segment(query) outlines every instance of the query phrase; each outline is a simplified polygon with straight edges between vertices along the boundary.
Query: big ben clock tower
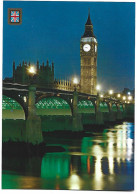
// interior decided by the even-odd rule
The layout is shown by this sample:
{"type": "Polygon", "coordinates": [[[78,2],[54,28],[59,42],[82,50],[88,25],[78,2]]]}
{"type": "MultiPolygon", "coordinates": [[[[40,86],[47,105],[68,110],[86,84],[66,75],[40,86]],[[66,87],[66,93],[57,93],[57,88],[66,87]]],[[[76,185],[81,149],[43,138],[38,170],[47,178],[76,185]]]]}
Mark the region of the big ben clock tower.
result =
{"type": "Polygon", "coordinates": [[[93,95],[97,93],[96,91],[97,73],[97,41],[93,33],[93,26],[91,22],[90,15],[90,13],[89,12],[87,21],[85,25],[85,30],[84,34],[81,38],[80,43],[80,48],[81,66],[81,82],[80,80],[81,91],[82,93],[93,94],[93,95]]]}

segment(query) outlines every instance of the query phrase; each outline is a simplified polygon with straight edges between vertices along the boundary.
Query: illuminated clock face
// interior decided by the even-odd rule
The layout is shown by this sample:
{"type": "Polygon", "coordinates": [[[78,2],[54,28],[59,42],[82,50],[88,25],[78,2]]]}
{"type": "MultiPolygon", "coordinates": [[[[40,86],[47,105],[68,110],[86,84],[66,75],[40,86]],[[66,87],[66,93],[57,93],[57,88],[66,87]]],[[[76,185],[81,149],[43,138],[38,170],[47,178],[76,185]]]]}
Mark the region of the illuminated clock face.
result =
{"type": "Polygon", "coordinates": [[[95,45],[95,52],[97,52],[97,45],[95,45]]]}
{"type": "Polygon", "coordinates": [[[83,50],[86,52],[90,51],[91,47],[89,44],[85,44],[83,47],[83,50]]]}

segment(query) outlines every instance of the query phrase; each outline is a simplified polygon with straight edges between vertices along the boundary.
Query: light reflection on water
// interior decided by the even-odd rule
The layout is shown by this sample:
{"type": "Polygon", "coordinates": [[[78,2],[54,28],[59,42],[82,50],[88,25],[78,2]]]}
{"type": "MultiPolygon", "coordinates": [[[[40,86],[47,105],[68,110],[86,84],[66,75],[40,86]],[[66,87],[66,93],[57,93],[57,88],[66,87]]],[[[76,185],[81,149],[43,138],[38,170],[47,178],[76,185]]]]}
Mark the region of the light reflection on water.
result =
{"type": "MultiPolygon", "coordinates": [[[[16,163],[20,163],[21,158],[14,158],[13,164],[9,167],[8,163],[4,165],[3,176],[3,188],[42,189],[57,189],[86,190],[133,190],[134,178],[133,176],[134,172],[134,160],[133,156],[134,140],[134,125],[131,123],[127,123],[125,122],[121,125],[117,125],[112,129],[105,129],[103,133],[97,133],[90,137],[85,137],[78,141],[72,140],[66,141],[62,139],[55,139],[58,143],[67,146],[68,150],[67,152],[57,153],[46,153],[38,162],[38,158],[29,159],[29,162],[26,162],[26,167],[20,172],[15,170],[16,163]],[[38,171],[34,174],[34,169],[38,171]],[[7,173],[6,170],[10,170],[7,173]]],[[[21,164],[19,168],[22,168],[21,164]]],[[[11,157],[11,162],[13,159],[11,157]]]]}

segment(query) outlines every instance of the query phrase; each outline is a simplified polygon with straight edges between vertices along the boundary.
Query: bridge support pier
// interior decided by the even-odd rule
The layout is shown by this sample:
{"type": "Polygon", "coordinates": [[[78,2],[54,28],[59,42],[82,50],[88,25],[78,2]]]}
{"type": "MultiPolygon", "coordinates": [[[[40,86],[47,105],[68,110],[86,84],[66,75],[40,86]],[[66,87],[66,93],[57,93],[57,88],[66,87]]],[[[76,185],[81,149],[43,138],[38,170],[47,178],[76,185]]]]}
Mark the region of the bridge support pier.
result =
{"type": "Polygon", "coordinates": [[[126,106],[127,105],[123,104],[123,118],[126,118],[127,116],[127,111],[126,106]]]}
{"type": "Polygon", "coordinates": [[[38,144],[42,142],[43,140],[42,132],[41,127],[41,121],[40,117],[36,115],[35,101],[35,97],[36,87],[32,85],[30,87],[29,85],[29,90],[28,107],[28,117],[26,123],[26,127],[25,142],[31,143],[35,145],[36,144],[38,144]]]}
{"type": "Polygon", "coordinates": [[[73,95],[73,103],[72,118],[72,129],[73,127],[72,131],[82,131],[83,129],[82,121],[81,120],[81,116],[82,115],[78,114],[78,106],[77,108],[78,104],[78,94],[75,88],[73,95]]]}
{"type": "Polygon", "coordinates": [[[117,120],[122,120],[123,119],[123,115],[121,111],[118,110],[117,115],[117,120]]]}
{"type": "Polygon", "coordinates": [[[100,101],[99,94],[97,94],[96,107],[96,124],[99,125],[103,125],[104,123],[103,117],[103,113],[101,112],[100,111],[100,101]]]}
{"type": "Polygon", "coordinates": [[[109,113],[109,121],[112,122],[116,121],[115,114],[116,113],[111,110],[109,113]]]}
{"type": "Polygon", "coordinates": [[[119,104],[117,104],[117,120],[122,120],[123,119],[123,115],[121,111],[120,110],[119,104]]]}
{"type": "Polygon", "coordinates": [[[115,113],[112,109],[112,104],[113,103],[109,102],[109,121],[112,122],[116,121],[116,118],[115,113]]]}
{"type": "Polygon", "coordinates": [[[103,116],[102,112],[98,111],[100,112],[96,112],[96,124],[99,125],[103,125],[104,123],[103,116]]]}

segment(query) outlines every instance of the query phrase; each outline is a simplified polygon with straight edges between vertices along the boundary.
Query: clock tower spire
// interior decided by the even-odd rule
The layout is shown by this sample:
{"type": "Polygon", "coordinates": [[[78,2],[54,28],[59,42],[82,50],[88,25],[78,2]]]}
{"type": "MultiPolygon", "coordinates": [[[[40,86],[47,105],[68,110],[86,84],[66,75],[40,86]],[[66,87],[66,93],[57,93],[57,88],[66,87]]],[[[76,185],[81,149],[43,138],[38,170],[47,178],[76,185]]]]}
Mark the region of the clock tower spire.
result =
{"type": "Polygon", "coordinates": [[[81,37],[95,37],[93,33],[93,25],[91,21],[90,14],[90,9],[89,11],[87,21],[85,25],[85,31],[83,36],[81,37]]]}
{"type": "Polygon", "coordinates": [[[87,20],[85,26],[85,31],[82,37],[81,36],[80,44],[80,48],[81,66],[81,83],[80,81],[81,88],[81,92],[89,94],[96,94],[96,90],[97,74],[97,41],[93,32],[93,24],[92,24],[90,16],[90,12],[89,12],[87,20]]]}

